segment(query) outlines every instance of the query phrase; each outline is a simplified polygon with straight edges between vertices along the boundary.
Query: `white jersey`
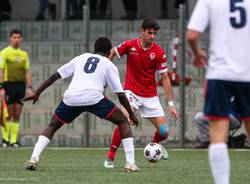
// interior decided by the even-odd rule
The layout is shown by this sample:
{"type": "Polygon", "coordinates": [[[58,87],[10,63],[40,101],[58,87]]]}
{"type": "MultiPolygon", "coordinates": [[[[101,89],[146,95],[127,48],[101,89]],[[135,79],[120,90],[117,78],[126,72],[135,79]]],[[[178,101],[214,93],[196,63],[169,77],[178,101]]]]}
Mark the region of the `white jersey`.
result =
{"type": "Polygon", "coordinates": [[[232,0],[198,0],[196,6],[189,22],[188,29],[200,32],[204,32],[206,27],[210,26],[210,37],[209,62],[207,70],[206,79],[217,79],[233,81],[250,81],[250,0],[244,0],[240,1],[232,0]]]}
{"type": "Polygon", "coordinates": [[[86,53],[81,55],[74,58],[68,63],[59,68],[57,71],[63,79],[72,75],[73,75],[72,81],[67,89],[64,94],[63,101],[66,105],[73,106],[81,106],[92,105],[97,103],[104,98],[103,93],[104,87],[107,83],[113,92],[124,92],[121,84],[119,75],[117,67],[107,58],[97,54],[86,53]]]}

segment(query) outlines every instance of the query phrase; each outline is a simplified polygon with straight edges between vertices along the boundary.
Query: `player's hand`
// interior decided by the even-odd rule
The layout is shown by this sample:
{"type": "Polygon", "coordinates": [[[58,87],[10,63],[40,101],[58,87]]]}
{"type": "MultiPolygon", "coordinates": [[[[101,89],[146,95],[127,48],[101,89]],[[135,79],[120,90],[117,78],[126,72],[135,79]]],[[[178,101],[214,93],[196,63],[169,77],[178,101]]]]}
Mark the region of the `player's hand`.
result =
{"type": "Polygon", "coordinates": [[[202,68],[208,65],[208,59],[206,54],[205,51],[201,50],[200,50],[199,54],[195,56],[193,56],[192,60],[195,67],[200,68],[202,68]]]}
{"type": "Polygon", "coordinates": [[[33,88],[27,88],[26,92],[28,97],[29,96],[30,96],[35,94],[33,90],[31,89],[33,88]]]}
{"type": "Polygon", "coordinates": [[[5,91],[2,87],[2,89],[0,89],[0,101],[2,101],[5,97],[5,91]]]}
{"type": "MultiPolygon", "coordinates": [[[[132,121],[132,125],[135,125],[137,128],[139,124],[139,122],[135,115],[133,115],[128,118],[132,121]]],[[[131,123],[130,122],[130,124],[131,124],[131,123]]]]}
{"type": "Polygon", "coordinates": [[[178,118],[178,113],[174,106],[169,106],[168,110],[170,113],[171,117],[175,122],[178,118]]]}
{"type": "Polygon", "coordinates": [[[22,99],[21,100],[22,102],[29,101],[33,100],[33,104],[35,104],[39,97],[36,93],[31,94],[33,95],[29,95],[25,97],[22,99]]]}

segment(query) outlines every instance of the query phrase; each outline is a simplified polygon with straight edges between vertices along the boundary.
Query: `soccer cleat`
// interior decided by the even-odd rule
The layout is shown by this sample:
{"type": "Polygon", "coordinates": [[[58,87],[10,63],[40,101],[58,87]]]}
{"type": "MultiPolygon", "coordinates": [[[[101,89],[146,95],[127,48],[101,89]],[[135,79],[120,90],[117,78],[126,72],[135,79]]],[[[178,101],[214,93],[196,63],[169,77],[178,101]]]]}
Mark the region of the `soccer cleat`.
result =
{"type": "Polygon", "coordinates": [[[32,158],[32,159],[29,160],[26,164],[26,169],[32,171],[36,170],[38,162],[37,160],[32,158]]]}
{"type": "Polygon", "coordinates": [[[4,148],[8,147],[9,143],[9,142],[3,139],[2,142],[2,147],[4,148]]]}
{"type": "Polygon", "coordinates": [[[109,159],[105,159],[104,164],[105,169],[106,168],[110,168],[110,169],[114,168],[114,161],[109,159]]]}
{"type": "Polygon", "coordinates": [[[165,148],[161,145],[162,151],[163,151],[162,160],[168,160],[169,156],[168,153],[165,148]]]}
{"type": "Polygon", "coordinates": [[[133,164],[126,163],[124,167],[124,171],[127,172],[139,172],[140,170],[135,164],[131,165],[133,164]]]}
{"type": "Polygon", "coordinates": [[[20,146],[21,145],[17,142],[15,143],[10,144],[11,147],[15,148],[19,148],[20,146]]]}

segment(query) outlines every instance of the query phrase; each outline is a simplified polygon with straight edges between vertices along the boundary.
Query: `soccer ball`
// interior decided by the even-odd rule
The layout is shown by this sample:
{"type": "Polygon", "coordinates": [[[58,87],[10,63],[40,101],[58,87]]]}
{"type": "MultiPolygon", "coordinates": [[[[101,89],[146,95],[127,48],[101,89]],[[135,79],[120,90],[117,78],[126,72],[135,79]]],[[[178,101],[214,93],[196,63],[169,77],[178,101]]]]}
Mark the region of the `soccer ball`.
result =
{"type": "Polygon", "coordinates": [[[163,153],[163,151],[161,145],[160,145],[156,143],[150,143],[146,145],[144,149],[144,156],[146,159],[147,160],[150,162],[156,162],[160,160],[161,160],[163,153]]]}

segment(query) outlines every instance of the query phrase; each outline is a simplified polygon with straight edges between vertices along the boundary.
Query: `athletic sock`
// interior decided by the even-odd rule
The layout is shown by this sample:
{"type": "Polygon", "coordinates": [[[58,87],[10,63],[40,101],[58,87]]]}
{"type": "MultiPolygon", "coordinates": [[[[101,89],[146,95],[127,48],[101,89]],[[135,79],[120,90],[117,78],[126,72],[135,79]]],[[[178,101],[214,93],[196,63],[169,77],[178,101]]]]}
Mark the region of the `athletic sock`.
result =
{"type": "Polygon", "coordinates": [[[114,131],[112,139],[112,143],[111,143],[109,151],[107,155],[107,157],[108,159],[113,160],[115,159],[116,152],[119,147],[121,143],[121,140],[119,127],[116,127],[114,131]]]}
{"type": "Polygon", "coordinates": [[[3,127],[1,128],[2,132],[2,139],[8,142],[9,142],[9,137],[10,123],[8,122],[7,121],[5,127],[3,127]]]}
{"type": "Polygon", "coordinates": [[[154,135],[152,139],[153,144],[154,143],[158,143],[164,140],[168,137],[168,135],[165,137],[163,137],[161,136],[159,131],[157,130],[154,135]]]}
{"type": "Polygon", "coordinates": [[[209,146],[208,155],[211,169],[215,184],[229,184],[230,182],[230,167],[229,156],[227,146],[225,143],[219,143],[215,144],[212,144],[209,146]]]}
{"type": "Polygon", "coordinates": [[[10,125],[10,144],[13,144],[17,142],[17,137],[19,133],[19,129],[20,125],[19,122],[11,122],[10,125]]]}
{"type": "Polygon", "coordinates": [[[134,153],[134,149],[133,138],[131,137],[123,139],[122,140],[122,141],[124,149],[125,154],[126,162],[132,165],[136,164],[135,163],[134,153]]]}
{"type": "Polygon", "coordinates": [[[45,136],[41,135],[40,135],[38,139],[36,144],[35,145],[31,158],[32,159],[36,159],[34,160],[39,161],[39,159],[40,155],[45,148],[50,142],[50,139],[45,136]]]}

